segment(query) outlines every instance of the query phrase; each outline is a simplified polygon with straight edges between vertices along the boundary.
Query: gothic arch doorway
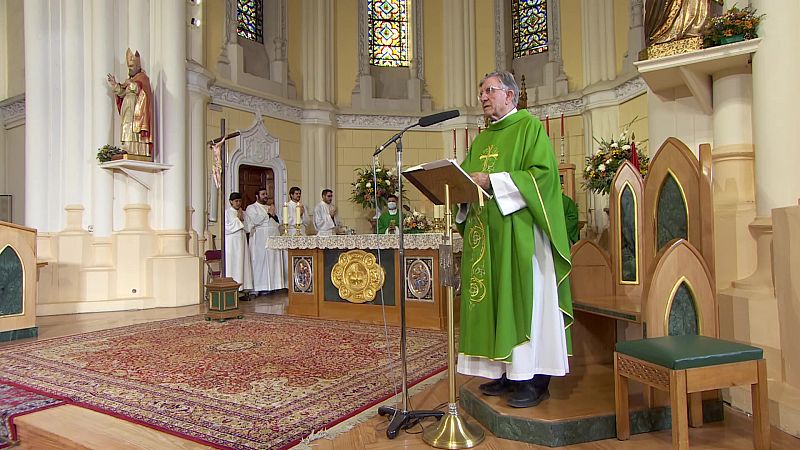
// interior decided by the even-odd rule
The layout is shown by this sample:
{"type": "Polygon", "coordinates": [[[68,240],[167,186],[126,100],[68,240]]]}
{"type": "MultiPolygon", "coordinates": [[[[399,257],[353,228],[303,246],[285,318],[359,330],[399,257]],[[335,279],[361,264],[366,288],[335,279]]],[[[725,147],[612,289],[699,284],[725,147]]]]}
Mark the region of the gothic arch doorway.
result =
{"type": "Polygon", "coordinates": [[[243,208],[255,202],[256,192],[262,188],[267,190],[268,199],[275,200],[275,178],[273,168],[249,165],[239,165],[239,191],[242,195],[243,199],[243,208]]]}

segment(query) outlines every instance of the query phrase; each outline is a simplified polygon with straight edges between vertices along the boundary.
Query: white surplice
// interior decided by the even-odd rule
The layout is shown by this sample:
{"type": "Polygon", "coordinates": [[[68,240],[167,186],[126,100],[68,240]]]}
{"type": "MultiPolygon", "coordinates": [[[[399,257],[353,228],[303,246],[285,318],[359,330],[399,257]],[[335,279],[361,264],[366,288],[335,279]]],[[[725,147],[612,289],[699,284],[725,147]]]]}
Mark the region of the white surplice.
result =
{"type": "Polygon", "coordinates": [[[241,284],[239,290],[249,290],[253,289],[251,262],[247,241],[244,222],[238,218],[237,211],[231,207],[227,207],[225,213],[225,260],[226,276],[231,277],[236,281],[241,284]]]}
{"type": "Polygon", "coordinates": [[[286,288],[287,279],[286,272],[286,258],[284,251],[270,249],[266,247],[268,236],[276,236],[280,234],[278,221],[269,216],[266,206],[257,202],[247,206],[246,215],[247,225],[250,231],[249,249],[252,263],[253,279],[253,290],[258,291],[269,291],[286,288]]]}
{"type": "Polygon", "coordinates": [[[337,213],[334,218],[330,215],[330,209],[331,205],[330,205],[322,201],[315,207],[314,214],[314,221],[318,236],[330,236],[336,234],[336,228],[341,224],[337,213]]]}
{"type": "MultiPolygon", "coordinates": [[[[296,219],[296,213],[297,207],[301,204],[290,200],[287,205],[288,213],[288,220],[287,222],[289,226],[288,233],[290,235],[296,235],[296,230],[295,226],[297,222],[296,219]]],[[[310,217],[308,212],[304,208],[301,214],[300,235],[306,235],[306,228],[310,223],[310,217]]]]}

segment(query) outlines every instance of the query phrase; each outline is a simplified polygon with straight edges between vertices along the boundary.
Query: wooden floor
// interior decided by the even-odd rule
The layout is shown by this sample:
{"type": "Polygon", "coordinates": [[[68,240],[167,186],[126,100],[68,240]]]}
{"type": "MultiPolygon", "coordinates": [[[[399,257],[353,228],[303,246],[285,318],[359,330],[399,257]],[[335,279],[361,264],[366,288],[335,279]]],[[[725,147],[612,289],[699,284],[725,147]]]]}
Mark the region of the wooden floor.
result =
{"type": "MultiPolygon", "coordinates": [[[[207,447],[122,420],[70,405],[65,405],[16,418],[20,440],[19,449],[144,449],[153,450],[176,449],[199,449],[207,447]]],[[[39,339],[49,338],[201,313],[200,306],[182,308],[40,317],[37,321],[39,328],[39,339]]],[[[321,450],[342,450],[425,449],[430,448],[422,439],[423,427],[436,426],[432,419],[400,434],[393,441],[386,437],[387,419],[376,415],[362,424],[331,439],[321,439],[311,442],[311,448],[321,450]]],[[[727,407],[725,422],[708,424],[702,428],[690,429],[691,449],[743,449],[752,448],[751,420],[746,416],[727,407]]],[[[600,450],[605,449],[672,449],[670,429],[665,431],[635,435],[628,441],[606,440],[566,447],[570,449],[600,450]]],[[[410,398],[411,410],[435,408],[448,403],[448,392],[446,378],[410,398]]],[[[285,295],[277,294],[242,303],[242,311],[278,314],[285,314],[287,300],[285,295]]],[[[485,441],[474,448],[489,450],[546,449],[540,446],[499,439],[488,433],[485,441]]],[[[772,428],[772,449],[779,450],[800,449],[800,439],[772,428]]],[[[475,379],[458,376],[457,383],[462,384],[475,379]]],[[[3,342],[0,346],[12,344],[3,342]]]]}

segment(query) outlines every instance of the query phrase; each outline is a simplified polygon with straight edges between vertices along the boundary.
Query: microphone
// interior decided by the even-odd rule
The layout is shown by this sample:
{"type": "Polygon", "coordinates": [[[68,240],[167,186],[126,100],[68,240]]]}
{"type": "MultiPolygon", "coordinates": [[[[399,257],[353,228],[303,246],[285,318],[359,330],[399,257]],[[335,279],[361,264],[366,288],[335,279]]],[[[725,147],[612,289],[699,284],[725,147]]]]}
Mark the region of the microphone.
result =
{"type": "Polygon", "coordinates": [[[373,156],[377,156],[379,154],[387,147],[401,138],[402,134],[409,129],[415,126],[426,127],[460,116],[460,112],[457,110],[450,110],[426,116],[419,119],[417,123],[408,126],[393,136],[383,144],[377,148],[373,156]]]}
{"type": "Polygon", "coordinates": [[[460,116],[460,112],[457,110],[450,110],[426,116],[419,119],[418,125],[422,127],[426,127],[437,124],[450,119],[455,118],[460,116]]]}

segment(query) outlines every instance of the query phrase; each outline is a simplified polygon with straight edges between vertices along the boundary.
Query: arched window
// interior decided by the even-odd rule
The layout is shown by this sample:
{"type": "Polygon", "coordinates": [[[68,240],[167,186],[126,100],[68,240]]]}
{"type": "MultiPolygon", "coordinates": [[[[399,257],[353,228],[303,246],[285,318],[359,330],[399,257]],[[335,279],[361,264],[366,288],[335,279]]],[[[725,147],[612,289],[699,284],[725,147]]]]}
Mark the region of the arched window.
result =
{"type": "Polygon", "coordinates": [[[259,43],[263,43],[263,37],[262,0],[238,0],[237,13],[237,35],[259,43]]]}
{"type": "Polygon", "coordinates": [[[513,58],[518,58],[544,52],[548,50],[547,16],[547,4],[546,0],[512,0],[512,24],[513,58]]]}
{"type": "Polygon", "coordinates": [[[369,55],[369,64],[375,66],[398,67],[408,67],[411,59],[409,49],[409,14],[410,0],[367,0],[368,35],[369,55]]]}

